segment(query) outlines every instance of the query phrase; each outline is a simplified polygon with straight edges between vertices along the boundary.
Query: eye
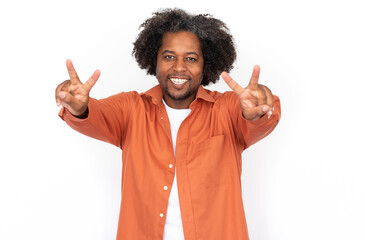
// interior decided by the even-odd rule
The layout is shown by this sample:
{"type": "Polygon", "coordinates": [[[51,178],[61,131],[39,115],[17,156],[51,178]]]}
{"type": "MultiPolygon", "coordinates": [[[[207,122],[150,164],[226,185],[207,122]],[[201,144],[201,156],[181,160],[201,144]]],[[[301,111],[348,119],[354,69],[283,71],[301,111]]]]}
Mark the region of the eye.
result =
{"type": "Polygon", "coordinates": [[[170,55],[165,55],[164,58],[168,60],[173,60],[174,58],[174,56],[170,55]]]}
{"type": "Polygon", "coordinates": [[[192,57],[188,57],[186,58],[188,62],[196,62],[197,60],[197,59],[192,57]]]}

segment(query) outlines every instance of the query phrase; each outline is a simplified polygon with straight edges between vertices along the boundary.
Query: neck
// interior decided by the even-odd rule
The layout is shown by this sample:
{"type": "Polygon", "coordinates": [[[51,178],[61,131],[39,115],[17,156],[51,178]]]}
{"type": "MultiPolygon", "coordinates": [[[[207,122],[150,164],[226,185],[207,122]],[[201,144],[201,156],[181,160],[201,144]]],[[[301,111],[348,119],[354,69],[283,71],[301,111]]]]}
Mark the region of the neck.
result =
{"type": "Polygon", "coordinates": [[[164,95],[163,98],[167,105],[172,108],[177,109],[188,109],[191,103],[195,98],[195,96],[190,97],[186,99],[179,100],[173,99],[168,96],[164,95]]]}

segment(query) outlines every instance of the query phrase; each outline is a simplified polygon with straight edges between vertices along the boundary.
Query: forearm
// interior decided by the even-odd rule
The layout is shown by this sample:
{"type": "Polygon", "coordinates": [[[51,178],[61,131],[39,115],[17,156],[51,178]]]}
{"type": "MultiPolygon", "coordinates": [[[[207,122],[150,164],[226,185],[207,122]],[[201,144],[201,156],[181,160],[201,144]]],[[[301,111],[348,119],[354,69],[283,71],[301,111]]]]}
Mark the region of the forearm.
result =
{"type": "Polygon", "coordinates": [[[75,116],[70,113],[66,108],[62,108],[59,115],[70,127],[79,132],[90,137],[103,141],[110,143],[118,147],[120,147],[122,135],[122,121],[118,117],[117,111],[108,105],[107,104],[103,104],[98,100],[90,98],[89,104],[86,112],[81,116],[75,116]]]}
{"type": "Polygon", "coordinates": [[[268,135],[274,130],[278,123],[281,117],[281,112],[280,99],[276,96],[274,96],[273,109],[271,117],[267,113],[260,118],[254,121],[250,121],[245,119],[241,113],[240,123],[239,123],[241,134],[242,132],[245,144],[245,148],[250,146],[262,139],[268,135]]]}

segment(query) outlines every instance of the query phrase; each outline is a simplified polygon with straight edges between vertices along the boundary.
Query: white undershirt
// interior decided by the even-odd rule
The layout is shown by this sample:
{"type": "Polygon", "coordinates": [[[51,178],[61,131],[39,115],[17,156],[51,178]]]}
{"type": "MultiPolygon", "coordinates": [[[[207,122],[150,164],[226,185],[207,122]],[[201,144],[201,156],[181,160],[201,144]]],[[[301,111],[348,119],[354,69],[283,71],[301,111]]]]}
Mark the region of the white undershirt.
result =
{"type": "MultiPolygon", "coordinates": [[[[168,202],[168,206],[164,231],[164,235],[163,240],[184,240],[184,236],[181,216],[177,185],[176,178],[176,163],[175,165],[175,174],[168,202]]],[[[164,100],[163,100],[169,119],[170,123],[171,133],[173,144],[174,152],[176,157],[176,142],[178,130],[180,126],[184,119],[188,116],[191,111],[190,109],[175,109],[171,108],[166,104],[164,100]]]]}

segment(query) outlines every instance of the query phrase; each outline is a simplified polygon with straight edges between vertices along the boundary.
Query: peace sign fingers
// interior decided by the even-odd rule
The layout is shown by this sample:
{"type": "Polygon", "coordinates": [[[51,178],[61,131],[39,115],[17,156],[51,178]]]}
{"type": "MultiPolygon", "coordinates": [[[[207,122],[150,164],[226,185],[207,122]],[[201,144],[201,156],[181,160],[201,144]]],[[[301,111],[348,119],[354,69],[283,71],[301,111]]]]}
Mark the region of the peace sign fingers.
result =
{"type": "Polygon", "coordinates": [[[85,83],[83,86],[86,91],[89,92],[90,92],[91,89],[95,84],[99,77],[101,73],[100,70],[95,70],[95,71],[92,75],[85,83]]]}
{"type": "Polygon", "coordinates": [[[70,77],[71,84],[82,84],[77,74],[75,69],[74,68],[72,61],[69,59],[66,60],[66,64],[68,72],[68,73],[70,77]]]}
{"type": "Polygon", "coordinates": [[[224,80],[231,89],[236,93],[239,98],[243,114],[246,119],[251,120],[255,120],[267,113],[269,118],[272,114],[273,100],[273,96],[269,88],[265,86],[258,83],[259,79],[260,71],[260,67],[255,64],[252,74],[251,78],[247,87],[245,88],[242,87],[227,74],[229,73],[223,72],[221,75],[224,80]]]}
{"type": "Polygon", "coordinates": [[[257,89],[258,85],[259,78],[260,72],[260,67],[259,65],[255,65],[253,69],[253,70],[250,81],[248,85],[248,88],[253,89],[257,89]]]}
{"type": "Polygon", "coordinates": [[[91,89],[95,84],[99,77],[101,73],[100,70],[96,70],[88,80],[83,85],[79,78],[71,60],[67,59],[66,62],[67,69],[70,77],[71,84],[73,84],[77,85],[81,84],[85,90],[85,91],[90,92],[91,89]]]}
{"type": "Polygon", "coordinates": [[[238,83],[231,78],[227,72],[222,72],[222,74],[221,75],[224,80],[227,84],[238,96],[245,91],[245,89],[241,87],[238,83]]]}
{"type": "Polygon", "coordinates": [[[65,81],[59,85],[56,89],[55,98],[56,96],[56,103],[59,107],[61,104],[71,112],[75,116],[83,116],[83,114],[87,112],[87,110],[89,99],[89,95],[90,91],[95,84],[98,79],[100,75],[100,70],[96,70],[88,80],[83,84],[80,80],[73,65],[71,60],[66,60],[66,65],[70,79],[65,81]]]}

